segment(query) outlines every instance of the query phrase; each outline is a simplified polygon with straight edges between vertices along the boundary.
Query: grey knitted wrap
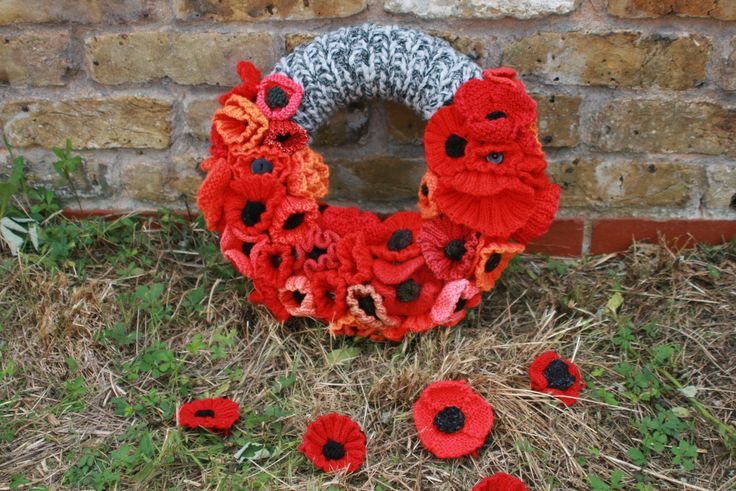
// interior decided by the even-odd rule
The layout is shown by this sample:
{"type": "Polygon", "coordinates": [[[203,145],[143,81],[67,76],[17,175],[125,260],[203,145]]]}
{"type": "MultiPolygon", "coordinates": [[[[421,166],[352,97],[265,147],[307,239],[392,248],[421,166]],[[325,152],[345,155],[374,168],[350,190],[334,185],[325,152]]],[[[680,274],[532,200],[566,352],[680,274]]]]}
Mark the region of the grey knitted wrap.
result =
{"type": "Polygon", "coordinates": [[[293,120],[312,134],[339,108],[359,99],[380,98],[402,102],[427,119],[440,107],[452,98],[459,86],[470,79],[482,77],[480,68],[467,57],[457,52],[446,42],[416,30],[392,26],[366,24],[340,29],[317,38],[308,44],[297,47],[294,52],[280,60],[272,72],[284,74],[301,85],[305,91],[302,102],[293,120]]]}

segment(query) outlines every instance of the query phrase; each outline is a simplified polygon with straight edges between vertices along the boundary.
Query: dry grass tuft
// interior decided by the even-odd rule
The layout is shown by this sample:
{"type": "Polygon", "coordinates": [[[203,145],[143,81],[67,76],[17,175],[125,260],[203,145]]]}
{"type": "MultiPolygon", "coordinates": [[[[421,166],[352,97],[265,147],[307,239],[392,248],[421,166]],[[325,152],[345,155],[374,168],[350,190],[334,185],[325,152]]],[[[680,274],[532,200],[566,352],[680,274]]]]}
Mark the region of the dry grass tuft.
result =
{"type": "Polygon", "coordinates": [[[55,272],[29,255],[3,261],[0,288],[1,353],[0,376],[0,489],[17,484],[92,488],[96,487],[322,489],[468,489],[482,477],[501,470],[518,475],[535,489],[589,489],[591,474],[608,481],[620,469],[624,484],[613,489],[649,489],[732,489],[736,482],[734,457],[713,422],[703,418],[692,403],[655,372],[662,394],[647,400],[632,400],[628,379],[615,368],[624,360],[639,368],[649,363],[655,347],[666,344],[675,348],[663,368],[685,386],[697,387],[696,399],[713,417],[733,426],[736,397],[733,360],[736,341],[736,249],[734,245],[675,253],[659,246],[636,246],[628,254],[567,261],[525,256],[461,327],[409,338],[400,344],[375,344],[352,339],[331,339],[317,324],[298,320],[281,326],[246,301],[247,285],[229,275],[211,252],[199,256],[186,250],[207,251],[208,237],[200,231],[177,232],[136,228],[139,252],[126,260],[141,267],[128,268],[114,244],[101,240],[84,253],[91,258],[83,271],[65,264],[55,272]],[[476,460],[440,461],[424,451],[416,437],[411,414],[412,404],[427,382],[463,377],[493,405],[496,419],[488,449],[476,460]],[[369,444],[366,466],[353,476],[320,475],[295,449],[309,420],[328,410],[350,414],[365,429],[369,444]],[[528,388],[527,366],[540,352],[551,349],[576,360],[590,385],[582,401],[568,410],[528,388]],[[192,397],[225,395],[241,403],[244,415],[230,438],[175,429],[171,416],[174,407],[192,397]],[[676,408],[688,428],[679,435],[699,449],[693,470],[685,470],[672,459],[676,439],[669,440],[661,453],[653,452],[642,469],[630,462],[629,448],[642,448],[642,436],[633,422],[676,408]],[[233,456],[245,444],[269,450],[270,456],[237,463],[233,456]],[[146,354],[163,359],[146,364],[146,354]],[[618,291],[623,303],[610,302],[618,291]]]}

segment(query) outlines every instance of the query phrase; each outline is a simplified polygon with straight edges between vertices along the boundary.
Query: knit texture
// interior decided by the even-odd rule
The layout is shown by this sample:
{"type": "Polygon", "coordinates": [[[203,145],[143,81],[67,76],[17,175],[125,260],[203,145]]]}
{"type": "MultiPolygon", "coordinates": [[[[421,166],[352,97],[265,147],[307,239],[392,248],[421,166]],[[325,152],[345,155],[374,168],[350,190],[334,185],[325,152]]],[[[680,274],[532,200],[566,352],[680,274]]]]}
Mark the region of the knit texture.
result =
{"type": "Polygon", "coordinates": [[[445,41],[435,38],[416,30],[392,26],[365,24],[340,29],[316,38],[308,44],[299,46],[290,54],[277,63],[273,72],[284,74],[302,86],[304,90],[302,103],[293,119],[311,134],[325,122],[333,112],[353,101],[371,98],[382,98],[400,102],[412,108],[428,120],[440,106],[452,99],[459,86],[468,80],[481,77],[481,69],[467,57],[457,52],[445,41]]]}

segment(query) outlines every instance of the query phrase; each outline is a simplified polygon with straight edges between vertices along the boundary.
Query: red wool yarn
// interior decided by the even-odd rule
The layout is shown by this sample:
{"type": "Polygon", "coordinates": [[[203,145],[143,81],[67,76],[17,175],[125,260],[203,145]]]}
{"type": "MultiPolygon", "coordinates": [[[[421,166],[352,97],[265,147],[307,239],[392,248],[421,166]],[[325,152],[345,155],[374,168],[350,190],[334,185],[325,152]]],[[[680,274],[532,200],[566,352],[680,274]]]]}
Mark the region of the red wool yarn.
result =
{"type": "Polygon", "coordinates": [[[240,417],[239,407],[237,403],[231,400],[222,398],[215,398],[213,399],[205,399],[192,401],[183,405],[177,410],[176,417],[177,424],[189,428],[196,428],[200,427],[211,430],[223,432],[227,435],[234,424],[240,417]]]}
{"type": "Polygon", "coordinates": [[[491,406],[464,381],[440,381],[428,385],[415,403],[413,409],[414,423],[420,439],[424,447],[437,457],[444,459],[458,458],[467,455],[477,456],[477,452],[484,444],[493,424],[493,412],[491,406]]]}
{"type": "Polygon", "coordinates": [[[577,400],[585,385],[584,381],[577,366],[569,360],[562,359],[555,351],[548,351],[538,356],[529,367],[529,374],[532,390],[546,393],[554,396],[567,406],[572,406],[577,400]]]}
{"type": "Polygon", "coordinates": [[[418,211],[400,212],[383,219],[359,208],[330,206],[322,201],[328,191],[329,169],[322,157],[309,146],[309,135],[294,119],[305,95],[301,85],[280,72],[264,77],[250,61],[236,65],[242,82],[218,99],[221,106],[213,115],[210,155],[199,167],[208,174],[200,187],[197,203],[209,229],[220,234],[220,250],[238,272],[254,281],[250,301],[266,306],[280,322],[293,317],[312,317],[328,323],[331,334],[363,336],[377,341],[400,341],[407,333],[454,326],[464,318],[468,309],[479,305],[481,292],[492,289],[513,257],[525,250],[523,245],[546,232],[557,210],[560,189],[545,175],[546,163],[537,138],[535,103],[512,68],[486,69],[482,78],[470,80],[460,86],[453,99],[430,117],[424,136],[427,170],[418,189],[418,211]]]}
{"type": "Polygon", "coordinates": [[[336,413],[331,413],[319,417],[308,426],[299,449],[317,468],[329,473],[344,471],[351,473],[360,469],[364,462],[366,451],[366,438],[359,425],[347,416],[336,413]]]}
{"type": "Polygon", "coordinates": [[[471,491],[527,491],[528,489],[522,481],[515,477],[503,472],[499,472],[482,480],[473,487],[471,491]]]}

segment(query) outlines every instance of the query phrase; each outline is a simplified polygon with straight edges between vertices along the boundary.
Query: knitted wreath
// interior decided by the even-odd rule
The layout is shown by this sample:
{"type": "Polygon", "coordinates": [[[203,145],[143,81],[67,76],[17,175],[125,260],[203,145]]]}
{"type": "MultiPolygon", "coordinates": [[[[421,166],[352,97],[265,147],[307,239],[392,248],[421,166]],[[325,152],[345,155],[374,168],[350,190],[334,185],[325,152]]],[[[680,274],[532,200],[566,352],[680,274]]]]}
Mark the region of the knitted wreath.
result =
{"type": "Polygon", "coordinates": [[[300,47],[277,63],[272,73],[264,78],[251,62],[237,64],[242,83],[223,96],[213,118],[210,155],[200,166],[207,173],[197,199],[209,229],[219,232],[221,250],[239,272],[254,281],[250,301],[266,305],[281,322],[292,316],[308,316],[328,322],[331,333],[369,337],[375,340],[399,340],[408,332],[424,332],[436,326],[455,326],[480,301],[480,293],[491,289],[513,256],[524,250],[524,244],[547,231],[558,207],[559,188],[549,182],[544,155],[537,138],[536,106],[512,68],[483,70],[443,41],[414,30],[387,26],[365,25],[337,30],[300,47]],[[331,206],[320,200],[327,194],[329,170],[320,154],[309,147],[309,137],[336,109],[354,100],[377,97],[400,101],[429,119],[423,139],[428,169],[418,190],[418,212],[398,212],[382,220],[376,214],[356,208],[331,206]]]}

